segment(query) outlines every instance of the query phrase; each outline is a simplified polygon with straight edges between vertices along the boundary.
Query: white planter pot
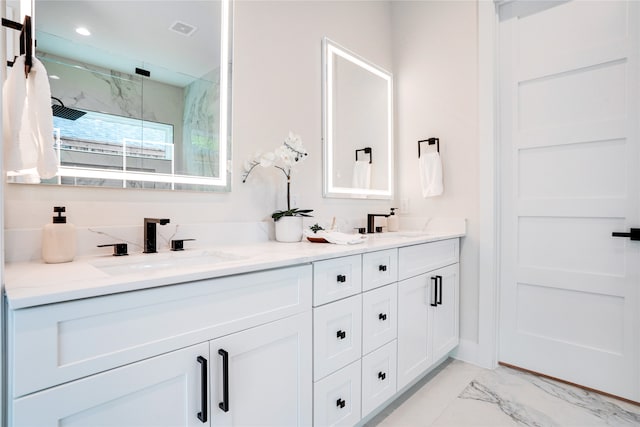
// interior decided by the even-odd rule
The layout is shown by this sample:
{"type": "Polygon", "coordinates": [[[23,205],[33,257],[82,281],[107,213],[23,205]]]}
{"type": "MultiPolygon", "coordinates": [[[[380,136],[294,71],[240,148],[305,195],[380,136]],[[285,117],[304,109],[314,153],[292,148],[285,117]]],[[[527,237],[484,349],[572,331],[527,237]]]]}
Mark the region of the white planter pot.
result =
{"type": "Polygon", "coordinates": [[[284,216],[275,222],[275,237],[278,242],[298,242],[301,240],[303,232],[303,218],[295,216],[284,216]]]}

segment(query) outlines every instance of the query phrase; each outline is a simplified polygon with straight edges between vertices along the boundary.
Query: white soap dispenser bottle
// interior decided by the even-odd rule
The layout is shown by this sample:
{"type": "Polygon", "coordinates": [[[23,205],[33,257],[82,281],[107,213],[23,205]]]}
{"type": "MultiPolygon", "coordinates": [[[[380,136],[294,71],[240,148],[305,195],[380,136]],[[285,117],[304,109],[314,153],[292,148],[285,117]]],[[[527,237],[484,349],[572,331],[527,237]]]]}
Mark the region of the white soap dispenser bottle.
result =
{"type": "Polygon", "coordinates": [[[400,231],[399,230],[399,220],[398,216],[396,216],[394,211],[398,208],[391,208],[391,210],[390,214],[387,219],[387,231],[392,232],[400,231]]]}
{"type": "Polygon", "coordinates": [[[61,214],[66,211],[65,207],[54,207],[54,211],[58,215],[53,217],[53,223],[46,224],[43,229],[42,244],[42,257],[45,263],[60,263],[69,262],[73,260],[76,254],[77,243],[76,230],[74,225],[67,222],[67,218],[61,214]]]}

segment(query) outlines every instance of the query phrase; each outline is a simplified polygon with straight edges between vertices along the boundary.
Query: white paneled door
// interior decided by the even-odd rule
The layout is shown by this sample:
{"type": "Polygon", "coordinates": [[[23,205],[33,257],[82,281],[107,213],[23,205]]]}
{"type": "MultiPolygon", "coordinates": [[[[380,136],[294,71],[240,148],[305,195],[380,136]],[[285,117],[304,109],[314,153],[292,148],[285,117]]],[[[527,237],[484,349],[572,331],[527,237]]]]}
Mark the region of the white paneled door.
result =
{"type": "Polygon", "coordinates": [[[612,232],[629,232],[630,228],[640,228],[639,72],[638,68],[640,1],[575,1],[565,2],[509,2],[500,7],[499,40],[499,111],[501,228],[500,273],[500,361],[640,402],[640,241],[612,236],[612,232]]]}

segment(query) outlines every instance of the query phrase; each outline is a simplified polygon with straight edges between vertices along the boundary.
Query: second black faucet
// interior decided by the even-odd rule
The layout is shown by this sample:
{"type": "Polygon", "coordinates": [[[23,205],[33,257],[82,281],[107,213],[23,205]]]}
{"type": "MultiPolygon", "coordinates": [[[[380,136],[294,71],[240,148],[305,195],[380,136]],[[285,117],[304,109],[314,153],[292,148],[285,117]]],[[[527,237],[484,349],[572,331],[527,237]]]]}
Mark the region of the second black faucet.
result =
{"type": "Polygon", "coordinates": [[[143,253],[156,253],[156,224],[165,225],[170,223],[170,219],[150,218],[144,218],[144,249],[143,253]]]}

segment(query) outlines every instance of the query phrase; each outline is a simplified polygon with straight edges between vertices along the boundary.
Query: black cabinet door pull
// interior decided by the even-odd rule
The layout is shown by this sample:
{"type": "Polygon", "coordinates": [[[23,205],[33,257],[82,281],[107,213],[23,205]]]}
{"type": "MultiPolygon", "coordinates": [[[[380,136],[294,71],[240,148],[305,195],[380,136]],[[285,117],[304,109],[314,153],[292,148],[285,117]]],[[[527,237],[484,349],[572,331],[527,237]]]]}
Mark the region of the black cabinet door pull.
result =
{"type": "Polygon", "coordinates": [[[434,283],[433,290],[434,288],[434,298],[430,301],[433,301],[429,304],[433,307],[437,307],[438,293],[437,287],[438,283],[437,277],[431,277],[431,281],[435,282],[434,283]]]}
{"type": "Polygon", "coordinates": [[[346,282],[346,276],[341,274],[339,275],[337,275],[337,282],[342,283],[346,282]]]}
{"type": "Polygon", "coordinates": [[[379,271],[386,272],[387,270],[387,266],[385,265],[379,265],[379,271]]]}
{"type": "Polygon", "coordinates": [[[386,376],[386,373],[380,372],[378,374],[378,378],[381,380],[385,380],[386,376]]]}
{"type": "Polygon", "coordinates": [[[340,398],[336,401],[336,403],[337,407],[342,408],[344,408],[346,404],[346,401],[340,398]]]}
{"type": "Polygon", "coordinates": [[[223,364],[222,368],[223,374],[223,401],[219,403],[219,407],[222,411],[227,412],[229,411],[229,375],[228,356],[228,352],[222,349],[218,349],[218,354],[222,356],[222,360],[223,364]]]}
{"type": "Polygon", "coordinates": [[[197,356],[197,362],[201,364],[201,412],[197,412],[197,418],[203,423],[207,423],[208,419],[207,414],[208,396],[207,394],[208,374],[207,359],[201,356],[197,356]]]}
{"type": "Polygon", "coordinates": [[[383,313],[380,313],[378,317],[379,319],[380,320],[385,321],[387,319],[387,315],[383,313]]]}
{"type": "Polygon", "coordinates": [[[627,237],[631,240],[637,241],[640,240],[640,228],[630,228],[630,232],[613,232],[612,235],[614,237],[627,237]]]}
{"type": "Polygon", "coordinates": [[[442,286],[442,276],[438,276],[440,275],[436,276],[437,282],[439,289],[436,295],[437,295],[436,300],[437,298],[437,304],[440,305],[442,304],[443,291],[442,286]]]}
{"type": "Polygon", "coordinates": [[[343,340],[341,339],[345,339],[346,335],[346,332],[341,330],[338,330],[336,334],[337,338],[343,340]]]}

